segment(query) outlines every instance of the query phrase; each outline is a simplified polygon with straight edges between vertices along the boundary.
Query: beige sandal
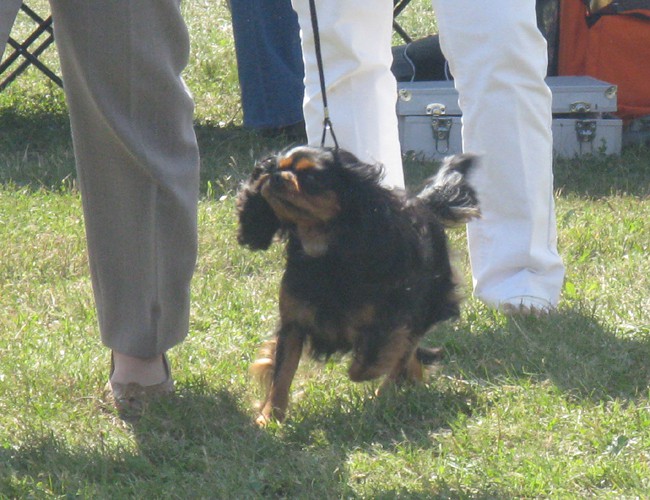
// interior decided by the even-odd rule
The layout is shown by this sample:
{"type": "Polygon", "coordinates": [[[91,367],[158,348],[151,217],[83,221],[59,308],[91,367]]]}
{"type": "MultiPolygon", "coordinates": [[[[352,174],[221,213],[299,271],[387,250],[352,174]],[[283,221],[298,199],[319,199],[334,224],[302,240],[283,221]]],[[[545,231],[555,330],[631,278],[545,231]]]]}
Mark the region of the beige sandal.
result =
{"type": "Polygon", "coordinates": [[[113,355],[111,352],[111,368],[109,378],[106,389],[114,403],[122,419],[127,420],[136,420],[143,415],[148,403],[158,398],[172,394],[174,391],[174,383],[172,378],[168,360],[166,354],[163,354],[163,364],[166,375],[166,379],[162,383],[147,386],[143,386],[137,383],[133,382],[125,384],[112,382],[110,379],[114,372],[114,362],[113,355]]]}

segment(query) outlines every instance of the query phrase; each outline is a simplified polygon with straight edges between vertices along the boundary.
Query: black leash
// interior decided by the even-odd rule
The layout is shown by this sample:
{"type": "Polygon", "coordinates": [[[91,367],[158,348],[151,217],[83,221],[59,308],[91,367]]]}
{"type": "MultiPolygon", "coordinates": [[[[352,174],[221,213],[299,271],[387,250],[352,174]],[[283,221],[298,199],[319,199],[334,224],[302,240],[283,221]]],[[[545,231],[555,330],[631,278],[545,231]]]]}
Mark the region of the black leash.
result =
{"type": "Polygon", "coordinates": [[[315,0],[309,0],[311,22],[314,38],[315,49],[320,81],[321,92],[322,96],[324,117],[323,122],[323,130],[320,147],[324,147],[327,133],[329,131],[335,146],[335,150],[339,149],[338,141],[334,132],[332,123],[330,119],[326,92],[325,79],[322,59],[321,48],[315,0]]]}

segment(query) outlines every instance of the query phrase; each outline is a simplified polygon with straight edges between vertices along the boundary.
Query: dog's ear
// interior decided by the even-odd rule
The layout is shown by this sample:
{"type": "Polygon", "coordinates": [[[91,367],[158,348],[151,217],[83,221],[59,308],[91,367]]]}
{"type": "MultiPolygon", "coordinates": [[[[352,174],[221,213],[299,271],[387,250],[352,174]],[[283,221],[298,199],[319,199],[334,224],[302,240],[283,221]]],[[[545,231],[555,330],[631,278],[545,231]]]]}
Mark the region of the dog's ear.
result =
{"type": "Polygon", "coordinates": [[[270,157],[263,160],[256,165],[249,179],[242,186],[237,197],[237,209],[239,222],[238,239],[239,244],[255,250],[264,250],[269,247],[275,234],[280,228],[280,222],[271,207],[261,194],[262,177],[268,173],[275,163],[275,157],[270,157]]]}

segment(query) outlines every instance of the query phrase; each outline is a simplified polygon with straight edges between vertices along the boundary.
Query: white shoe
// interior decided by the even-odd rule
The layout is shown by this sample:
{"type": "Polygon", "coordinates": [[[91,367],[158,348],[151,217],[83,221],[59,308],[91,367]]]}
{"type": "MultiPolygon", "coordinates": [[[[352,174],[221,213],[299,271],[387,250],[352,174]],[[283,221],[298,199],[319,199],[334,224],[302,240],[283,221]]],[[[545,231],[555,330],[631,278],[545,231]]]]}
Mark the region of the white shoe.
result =
{"type": "Polygon", "coordinates": [[[508,316],[518,315],[523,316],[532,316],[539,317],[547,315],[555,311],[555,307],[547,300],[531,296],[515,296],[499,303],[497,309],[504,314],[508,316]]]}

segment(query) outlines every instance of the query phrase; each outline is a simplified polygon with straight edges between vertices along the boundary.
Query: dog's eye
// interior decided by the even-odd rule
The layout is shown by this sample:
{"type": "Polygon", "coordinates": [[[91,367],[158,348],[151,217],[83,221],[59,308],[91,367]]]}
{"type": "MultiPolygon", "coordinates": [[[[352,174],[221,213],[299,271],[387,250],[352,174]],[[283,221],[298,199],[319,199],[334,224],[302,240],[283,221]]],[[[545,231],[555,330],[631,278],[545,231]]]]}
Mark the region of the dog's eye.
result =
{"type": "Polygon", "coordinates": [[[301,172],[299,176],[299,182],[303,190],[309,194],[316,194],[322,191],[324,188],[322,180],[319,177],[316,172],[301,172]]]}

